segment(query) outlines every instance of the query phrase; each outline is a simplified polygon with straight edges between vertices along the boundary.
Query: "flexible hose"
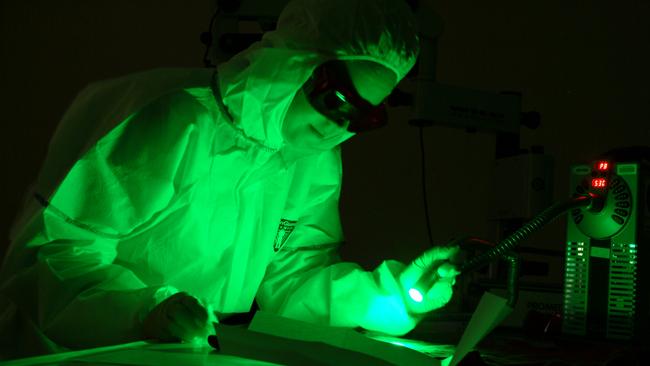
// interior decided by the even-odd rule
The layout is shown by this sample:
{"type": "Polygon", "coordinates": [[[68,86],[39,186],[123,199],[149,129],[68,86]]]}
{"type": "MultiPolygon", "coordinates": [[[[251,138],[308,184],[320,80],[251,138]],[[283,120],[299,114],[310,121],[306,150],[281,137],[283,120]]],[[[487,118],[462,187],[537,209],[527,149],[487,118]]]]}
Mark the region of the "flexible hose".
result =
{"type": "Polygon", "coordinates": [[[518,292],[519,290],[518,281],[520,273],[520,262],[519,258],[517,254],[513,252],[507,252],[501,257],[507,263],[508,267],[508,272],[506,284],[507,294],[508,294],[507,305],[511,307],[514,307],[518,299],[518,292]]]}
{"type": "Polygon", "coordinates": [[[589,206],[592,202],[592,197],[588,196],[581,196],[553,205],[543,211],[530,221],[517,230],[488,251],[471,259],[463,264],[460,269],[461,273],[471,272],[493,261],[503,257],[506,253],[510,251],[517,245],[526,239],[529,235],[538,230],[558,217],[567,211],[576,208],[589,206]]]}

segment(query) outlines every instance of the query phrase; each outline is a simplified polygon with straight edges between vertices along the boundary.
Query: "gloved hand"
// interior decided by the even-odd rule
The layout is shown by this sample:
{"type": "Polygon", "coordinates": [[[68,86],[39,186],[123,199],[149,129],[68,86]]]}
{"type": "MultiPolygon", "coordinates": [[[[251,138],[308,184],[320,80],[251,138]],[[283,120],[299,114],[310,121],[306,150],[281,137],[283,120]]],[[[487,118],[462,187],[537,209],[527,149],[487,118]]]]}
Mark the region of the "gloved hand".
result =
{"type": "Polygon", "coordinates": [[[416,314],[422,314],[434,310],[443,306],[451,299],[453,293],[452,288],[455,283],[455,277],[460,273],[454,265],[448,262],[459,253],[459,246],[440,246],[428,250],[418,257],[408,266],[404,270],[400,275],[400,282],[403,288],[405,301],[410,312],[416,314]],[[416,284],[422,276],[428,276],[432,279],[436,274],[440,278],[429,288],[416,289],[416,284]],[[440,265],[436,271],[431,271],[432,266],[440,265]],[[415,293],[408,293],[414,288],[415,293]]]}
{"type": "Polygon", "coordinates": [[[192,341],[198,337],[206,338],[210,334],[214,332],[212,328],[212,321],[206,308],[194,297],[184,292],[180,292],[171,296],[160,303],[149,312],[143,323],[143,332],[146,339],[156,339],[162,341],[192,341]]]}

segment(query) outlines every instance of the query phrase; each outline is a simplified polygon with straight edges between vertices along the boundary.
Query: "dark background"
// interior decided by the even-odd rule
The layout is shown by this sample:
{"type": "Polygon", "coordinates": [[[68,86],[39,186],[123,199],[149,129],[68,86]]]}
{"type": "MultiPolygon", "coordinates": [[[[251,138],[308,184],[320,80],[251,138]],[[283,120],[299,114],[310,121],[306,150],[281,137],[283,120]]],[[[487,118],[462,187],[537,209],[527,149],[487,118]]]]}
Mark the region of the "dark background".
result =
{"type": "MultiPolygon", "coordinates": [[[[524,110],[536,110],[542,113],[542,126],[534,131],[522,130],[522,146],[541,145],[555,158],[555,200],[568,195],[568,172],[570,164],[590,161],[598,154],[615,147],[631,145],[650,145],[650,71],[650,21],[650,2],[643,0],[597,1],[499,1],[457,0],[433,2],[433,6],[444,22],[445,29],[439,43],[438,80],[443,83],[491,91],[514,90],[523,92],[524,110]]],[[[197,38],[207,27],[214,4],[213,0],[152,0],[38,1],[2,0],[0,14],[1,157],[0,252],[8,245],[8,230],[28,184],[35,178],[56,124],[77,92],[89,82],[155,67],[201,67],[204,48],[197,38]]],[[[428,246],[420,186],[420,161],[417,129],[408,126],[408,108],[391,109],[391,127],[349,141],[344,147],[344,187],[341,205],[347,244],[342,250],[344,257],[371,268],[386,257],[407,261],[428,246]]],[[[464,233],[495,239],[496,225],[488,219],[494,161],[494,137],[487,134],[469,134],[461,130],[436,127],[425,130],[429,199],[434,240],[440,243],[464,233]]],[[[561,219],[530,240],[530,246],[562,250],[564,223],[561,219]]]]}

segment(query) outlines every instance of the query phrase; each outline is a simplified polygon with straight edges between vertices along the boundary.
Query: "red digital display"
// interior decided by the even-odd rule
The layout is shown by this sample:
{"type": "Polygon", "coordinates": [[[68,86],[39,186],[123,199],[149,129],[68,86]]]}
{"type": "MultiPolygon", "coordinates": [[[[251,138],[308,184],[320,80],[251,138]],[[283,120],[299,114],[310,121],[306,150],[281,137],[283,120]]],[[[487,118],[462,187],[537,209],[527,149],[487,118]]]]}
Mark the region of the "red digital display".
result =
{"type": "Polygon", "coordinates": [[[599,188],[601,189],[606,187],[607,185],[607,180],[603,178],[596,178],[591,180],[591,186],[594,188],[599,188]]]}
{"type": "Polygon", "coordinates": [[[607,161],[598,161],[596,165],[597,170],[602,171],[607,171],[609,168],[609,162],[607,161]]]}

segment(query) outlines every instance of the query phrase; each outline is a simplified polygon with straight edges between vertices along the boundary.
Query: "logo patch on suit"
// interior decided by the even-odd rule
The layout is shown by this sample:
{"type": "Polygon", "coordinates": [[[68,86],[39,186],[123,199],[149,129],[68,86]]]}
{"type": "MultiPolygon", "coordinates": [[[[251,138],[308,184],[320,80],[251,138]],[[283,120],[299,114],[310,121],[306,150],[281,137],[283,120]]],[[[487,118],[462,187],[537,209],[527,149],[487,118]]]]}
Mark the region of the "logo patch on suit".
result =
{"type": "Polygon", "coordinates": [[[274,251],[277,252],[283,247],[292,232],[295,228],[297,221],[288,220],[284,219],[281,219],[279,227],[275,238],[274,245],[274,251]]]}

